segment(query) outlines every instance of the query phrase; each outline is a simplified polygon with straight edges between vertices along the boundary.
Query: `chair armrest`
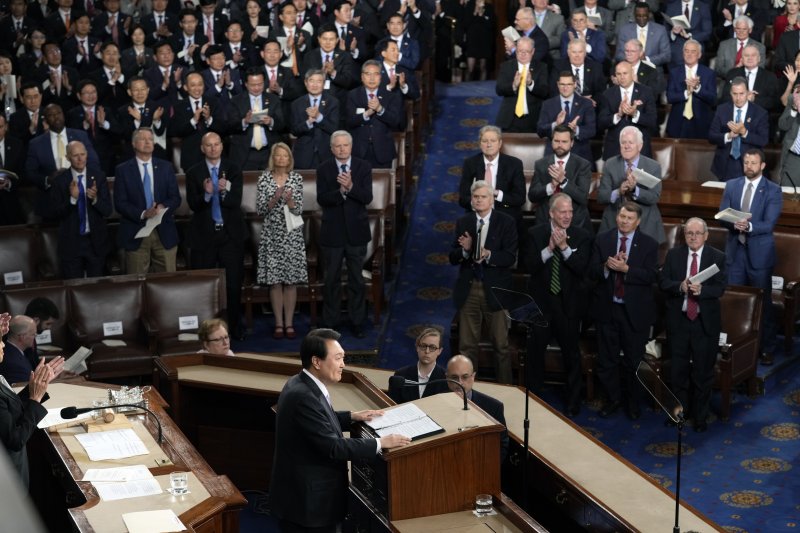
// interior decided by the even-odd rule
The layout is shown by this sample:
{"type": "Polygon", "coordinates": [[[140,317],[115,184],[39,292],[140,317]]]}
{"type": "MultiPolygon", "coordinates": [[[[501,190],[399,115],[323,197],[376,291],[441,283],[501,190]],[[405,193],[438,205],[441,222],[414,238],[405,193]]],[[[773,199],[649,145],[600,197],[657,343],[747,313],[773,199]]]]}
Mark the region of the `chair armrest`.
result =
{"type": "Polygon", "coordinates": [[[750,358],[755,362],[758,356],[757,346],[759,341],[758,333],[752,332],[741,337],[734,339],[720,347],[721,360],[732,363],[738,363],[741,358],[748,356],[748,351],[752,354],[750,358]]]}

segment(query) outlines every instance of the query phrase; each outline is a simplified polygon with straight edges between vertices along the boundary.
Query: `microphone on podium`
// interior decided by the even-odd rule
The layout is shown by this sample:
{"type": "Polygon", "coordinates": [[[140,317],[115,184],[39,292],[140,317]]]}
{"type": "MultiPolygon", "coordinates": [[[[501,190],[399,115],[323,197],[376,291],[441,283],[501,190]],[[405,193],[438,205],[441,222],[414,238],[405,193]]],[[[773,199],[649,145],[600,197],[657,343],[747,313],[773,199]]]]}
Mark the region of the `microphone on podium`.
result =
{"type": "Polygon", "coordinates": [[[425,382],[418,382],[405,379],[401,376],[394,375],[389,378],[390,388],[397,388],[432,384],[433,383],[446,382],[458,385],[462,391],[464,410],[469,410],[466,391],[463,385],[458,381],[451,379],[436,379],[425,382]]]}
{"type": "Polygon", "coordinates": [[[162,441],[162,426],[156,415],[149,409],[140,405],[134,404],[121,404],[117,405],[112,405],[101,407],[96,407],[78,408],[74,406],[62,408],[60,414],[61,418],[66,419],[73,419],[82,414],[98,410],[111,409],[119,407],[129,407],[143,410],[150,414],[156,422],[158,429],[158,436],[157,441],[160,445],[162,441]]]}

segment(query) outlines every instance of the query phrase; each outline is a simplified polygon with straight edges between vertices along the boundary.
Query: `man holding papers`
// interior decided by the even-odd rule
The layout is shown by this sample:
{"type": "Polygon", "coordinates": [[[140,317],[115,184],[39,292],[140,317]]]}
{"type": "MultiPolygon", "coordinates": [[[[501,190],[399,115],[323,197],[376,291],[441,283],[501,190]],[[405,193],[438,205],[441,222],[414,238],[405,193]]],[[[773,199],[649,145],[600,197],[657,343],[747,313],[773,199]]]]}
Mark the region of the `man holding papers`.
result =
{"type": "Polygon", "coordinates": [[[633,201],[641,207],[642,211],[640,227],[641,231],[661,243],[665,242],[666,238],[659,209],[657,204],[661,193],[661,169],[658,162],[642,155],[643,136],[640,130],[633,126],[627,126],[620,131],[619,140],[620,154],[607,160],[604,165],[597,196],[598,203],[607,205],[604,211],[599,232],[606,231],[615,227],[617,214],[621,206],[627,201],[633,201]]]}
{"type": "Polygon", "coordinates": [[[771,282],[776,253],[773,231],[782,209],[783,198],[780,186],[762,176],[765,165],[765,156],[761,150],[752,148],[743,153],[744,175],[727,182],[720,207],[721,211],[730,208],[750,214],[736,222],[720,221],[728,230],[726,249],[729,283],[763,288],[765,293],[761,332],[762,336],[761,345],[762,354],[761,363],[767,365],[772,364],[777,330],[773,317],[771,299],[772,286],[771,282]]]}
{"type": "Polygon", "coordinates": [[[708,237],[708,230],[705,221],[699,218],[690,218],[685,224],[683,230],[685,244],[669,250],[659,280],[660,289],[665,293],[667,334],[671,360],[671,389],[684,407],[684,415],[691,413],[696,433],[706,431],[721,324],[720,311],[720,298],[725,290],[727,280],[725,253],[705,244],[708,237]]]}
{"type": "Polygon", "coordinates": [[[315,329],[301,343],[300,353],[303,370],[289,379],[281,392],[277,406],[275,446],[272,475],[269,492],[272,515],[278,519],[280,530],[285,533],[302,531],[335,532],[347,513],[348,475],[347,462],[354,459],[375,457],[381,450],[405,446],[411,442],[410,438],[397,434],[375,439],[344,438],[343,431],[348,431],[351,421],[367,421],[384,413],[373,410],[353,412],[333,410],[328,388],[341,381],[345,352],[338,341],[340,334],[331,329],[315,329]]]}

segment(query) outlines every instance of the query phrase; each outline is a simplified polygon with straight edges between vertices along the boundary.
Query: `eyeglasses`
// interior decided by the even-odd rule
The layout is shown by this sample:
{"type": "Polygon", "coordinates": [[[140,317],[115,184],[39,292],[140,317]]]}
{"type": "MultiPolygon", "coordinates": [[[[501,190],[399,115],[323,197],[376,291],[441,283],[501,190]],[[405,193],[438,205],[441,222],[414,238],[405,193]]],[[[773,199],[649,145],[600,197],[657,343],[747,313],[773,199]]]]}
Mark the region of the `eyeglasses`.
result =
{"type": "Polygon", "coordinates": [[[697,237],[704,235],[707,232],[684,232],[685,236],[690,238],[697,237]]]}
{"type": "Polygon", "coordinates": [[[229,341],[230,337],[226,335],[226,336],[219,337],[215,339],[208,339],[207,343],[208,342],[225,342],[229,341]]]}
{"type": "Polygon", "coordinates": [[[457,381],[459,382],[463,382],[468,380],[474,376],[476,374],[473,372],[461,375],[448,375],[445,377],[449,380],[457,381]]]}
{"type": "Polygon", "coordinates": [[[417,348],[422,351],[425,352],[431,352],[436,351],[440,349],[440,347],[435,345],[429,344],[417,344],[417,348]]]}

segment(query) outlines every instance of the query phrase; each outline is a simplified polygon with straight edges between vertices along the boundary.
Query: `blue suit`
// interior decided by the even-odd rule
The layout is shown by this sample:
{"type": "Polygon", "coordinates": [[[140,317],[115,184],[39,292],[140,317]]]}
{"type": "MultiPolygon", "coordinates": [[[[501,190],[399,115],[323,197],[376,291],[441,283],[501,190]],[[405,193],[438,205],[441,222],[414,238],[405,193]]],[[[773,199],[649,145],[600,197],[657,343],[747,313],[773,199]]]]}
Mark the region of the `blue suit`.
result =
{"type": "MultiPolygon", "coordinates": [[[[25,163],[25,177],[40,190],[34,210],[36,214],[46,219],[52,218],[52,212],[46,181],[47,177],[55,177],[55,172],[60,170],[61,166],[55,160],[49,131],[31,139],[28,148],[27,157],[25,163]]],[[[65,128],[68,142],[79,141],[83,143],[87,151],[88,161],[88,166],[100,168],[100,161],[91,141],[84,131],[71,128],[65,128]]]]}
{"type": "MultiPolygon", "coordinates": [[[[668,63],[671,59],[671,55],[670,40],[666,29],[660,24],[650,21],[647,25],[647,36],[645,48],[645,55],[652,63],[658,66],[668,63]]],[[[617,46],[615,59],[618,61],[624,59],[624,44],[631,39],[638,39],[639,31],[639,26],[634,22],[622,25],[617,33],[617,46]]]]}
{"type": "MultiPolygon", "coordinates": [[[[402,39],[399,44],[400,59],[398,63],[401,66],[411,70],[415,70],[419,64],[420,60],[420,55],[419,42],[415,39],[411,38],[408,33],[404,33],[402,39]]],[[[380,49],[383,42],[392,38],[387,36],[376,44],[376,49],[380,49]]],[[[377,58],[380,62],[381,60],[379,54],[377,58]]]]}
{"type": "Polygon", "coordinates": [[[709,125],[713,116],[713,109],[716,103],[716,77],[714,72],[705,65],[698,64],[696,74],[700,79],[700,90],[692,94],[692,108],[693,118],[689,120],[685,119],[683,115],[686,101],[685,92],[686,71],[685,66],[674,67],[669,74],[669,81],[667,89],[667,98],[672,107],[667,124],[666,133],[668,137],[691,139],[707,139],[709,125]]]}
{"type": "MultiPolygon", "coordinates": [[[[747,285],[764,288],[764,311],[762,315],[762,352],[771,353],[775,346],[777,329],[772,316],[771,292],[772,293],[771,279],[776,257],[775,241],[773,231],[781,212],[783,203],[782,192],[779,186],[762,175],[760,182],[752,194],[749,212],[751,229],[746,234],[746,244],[740,243],[738,238],[740,233],[731,223],[722,221],[722,225],[728,229],[728,236],[726,244],[726,263],[728,267],[728,284],[747,285]]],[[[723,210],[730,207],[740,211],[746,178],[741,176],[727,182],[720,207],[723,210]]]]}
{"type": "MultiPolygon", "coordinates": [[[[564,123],[570,122],[580,115],[578,134],[574,139],[574,145],[571,152],[591,162],[594,160],[589,142],[596,134],[596,122],[595,111],[591,101],[574,93],[570,111],[565,119],[564,123]]],[[[553,125],[558,115],[563,109],[563,98],[559,94],[543,102],[536,131],[540,137],[551,139],[553,134],[553,125]]],[[[552,153],[552,147],[549,142],[546,146],[546,154],[552,153]]]]}
{"type": "MultiPolygon", "coordinates": [[[[119,246],[128,251],[137,250],[141,243],[134,235],[145,225],[145,220],[141,218],[142,212],[149,208],[146,204],[142,179],[136,159],[132,158],[118,165],[115,170],[114,199],[115,209],[121,215],[117,238],[119,246]]],[[[174,218],[174,211],[182,204],[175,174],[170,163],[156,158],[152,158],[151,178],[153,182],[153,198],[155,203],[163,205],[169,209],[156,229],[164,249],[170,249],[178,244],[178,234],[174,218]]]]}
{"type": "MultiPolygon", "coordinates": [[[[712,31],[712,20],[709,6],[702,0],[694,0],[690,21],[690,29],[687,33],[691,34],[691,38],[700,42],[705,47],[711,37],[712,31]]],[[[683,46],[686,41],[683,37],[672,34],[670,30],[669,37],[671,41],[671,56],[670,65],[673,66],[683,65],[683,46]]],[[[683,8],[681,0],[675,0],[667,5],[665,12],[669,17],[683,15],[683,8]]]]}
{"type": "Polygon", "coordinates": [[[735,118],[732,102],[727,102],[718,107],[712,121],[708,136],[709,141],[717,146],[711,170],[713,174],[721,180],[726,181],[742,175],[743,171],[743,162],[742,158],[745,151],[751,148],[757,148],[762,149],[767,144],[769,136],[769,127],[768,114],[764,109],[753,103],[748,104],[746,113],[742,120],[746,124],[747,136],[742,139],[740,152],[742,157],[735,159],[731,156],[732,141],[725,142],[725,134],[729,132],[727,123],[735,118]]]}
{"type": "MultiPolygon", "coordinates": [[[[591,46],[592,51],[587,53],[588,57],[602,64],[605,60],[607,55],[606,39],[603,31],[589,29],[586,29],[586,41],[587,45],[591,46]]],[[[567,57],[567,46],[570,41],[570,34],[576,35],[575,30],[571,27],[562,33],[561,42],[561,57],[567,57]]]]}

